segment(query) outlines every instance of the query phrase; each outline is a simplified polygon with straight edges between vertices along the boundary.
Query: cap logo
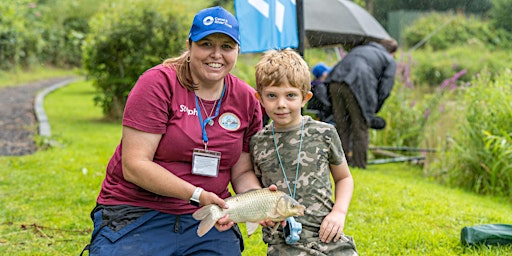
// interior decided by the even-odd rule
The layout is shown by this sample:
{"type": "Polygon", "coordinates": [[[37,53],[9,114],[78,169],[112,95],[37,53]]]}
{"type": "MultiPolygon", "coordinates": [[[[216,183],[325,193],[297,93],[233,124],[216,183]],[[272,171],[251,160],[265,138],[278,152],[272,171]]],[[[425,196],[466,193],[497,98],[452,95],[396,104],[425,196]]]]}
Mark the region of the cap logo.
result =
{"type": "Polygon", "coordinates": [[[203,19],[203,24],[207,26],[211,25],[214,21],[214,18],[212,16],[208,16],[203,19]]]}
{"type": "Polygon", "coordinates": [[[224,18],[215,17],[215,18],[211,16],[208,16],[203,19],[203,24],[206,26],[212,25],[213,23],[227,26],[227,27],[232,28],[232,25],[228,23],[228,20],[224,18]]]}

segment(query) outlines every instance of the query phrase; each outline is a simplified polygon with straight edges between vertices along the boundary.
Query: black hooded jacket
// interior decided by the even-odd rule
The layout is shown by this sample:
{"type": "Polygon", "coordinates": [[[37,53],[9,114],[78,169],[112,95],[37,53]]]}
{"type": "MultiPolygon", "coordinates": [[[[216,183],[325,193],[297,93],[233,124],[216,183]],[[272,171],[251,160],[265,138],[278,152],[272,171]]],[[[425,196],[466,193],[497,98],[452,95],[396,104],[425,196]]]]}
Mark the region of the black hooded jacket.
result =
{"type": "Polygon", "coordinates": [[[358,46],[354,48],[339,62],[334,67],[324,82],[332,86],[333,82],[348,84],[358,102],[364,116],[368,123],[370,123],[374,115],[379,112],[384,102],[389,96],[393,87],[396,69],[396,63],[393,57],[381,44],[374,42],[370,42],[369,44],[358,46]]]}

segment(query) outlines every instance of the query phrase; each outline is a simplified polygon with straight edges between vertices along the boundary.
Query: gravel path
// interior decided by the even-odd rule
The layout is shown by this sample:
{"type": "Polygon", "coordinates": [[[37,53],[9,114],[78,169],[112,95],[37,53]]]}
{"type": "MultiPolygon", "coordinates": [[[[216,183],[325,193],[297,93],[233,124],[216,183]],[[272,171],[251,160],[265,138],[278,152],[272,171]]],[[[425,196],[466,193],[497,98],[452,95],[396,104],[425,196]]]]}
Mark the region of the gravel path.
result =
{"type": "Polygon", "coordinates": [[[63,77],[59,78],[49,79],[11,87],[0,88],[0,156],[17,156],[31,154],[35,152],[37,148],[34,137],[38,132],[38,124],[34,110],[35,99],[40,91],[73,78],[74,77],[63,77]]]}

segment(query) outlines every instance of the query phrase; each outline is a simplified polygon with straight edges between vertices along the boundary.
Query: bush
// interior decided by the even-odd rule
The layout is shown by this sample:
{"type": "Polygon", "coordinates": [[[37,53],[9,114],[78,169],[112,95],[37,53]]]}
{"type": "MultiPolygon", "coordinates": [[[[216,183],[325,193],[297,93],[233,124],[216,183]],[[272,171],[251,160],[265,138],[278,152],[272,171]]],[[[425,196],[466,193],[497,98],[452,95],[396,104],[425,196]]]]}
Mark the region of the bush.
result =
{"type": "Polygon", "coordinates": [[[448,106],[448,101],[455,93],[459,85],[464,83],[459,79],[465,75],[465,70],[455,74],[450,79],[446,79],[434,89],[415,86],[411,78],[411,73],[416,72],[410,64],[412,61],[409,55],[405,55],[397,64],[397,74],[395,80],[395,84],[389,98],[385,102],[382,109],[377,115],[382,117],[388,122],[384,130],[371,130],[370,136],[372,145],[384,146],[420,148],[425,145],[428,134],[428,132],[432,132],[431,125],[434,125],[445,113],[448,106]]]}
{"type": "Polygon", "coordinates": [[[489,73],[483,73],[472,81],[472,86],[467,89],[461,102],[464,102],[464,108],[460,114],[461,119],[456,122],[461,124],[457,127],[457,132],[450,141],[450,149],[439,156],[439,161],[433,165],[431,172],[440,177],[444,182],[483,194],[512,197],[512,133],[510,129],[512,125],[512,73],[509,69],[497,76],[494,82],[489,73]]]}
{"type": "Polygon", "coordinates": [[[112,3],[101,8],[91,20],[89,33],[83,48],[83,64],[89,79],[93,80],[98,92],[94,101],[101,106],[106,117],[110,119],[119,119],[122,115],[127,96],[140,74],[152,66],[161,63],[163,59],[179,54],[185,46],[185,42],[188,31],[189,19],[183,19],[176,14],[169,11],[173,6],[158,0],[151,1],[137,0],[129,0],[118,4],[112,3]],[[186,20],[187,26],[182,23],[186,20]]]}
{"type": "Polygon", "coordinates": [[[423,40],[428,39],[422,46],[436,51],[447,49],[454,46],[475,45],[480,45],[491,50],[500,49],[508,49],[512,48],[512,34],[501,28],[495,28],[491,23],[472,16],[448,14],[433,13],[425,16],[418,19],[410,26],[405,29],[402,34],[405,47],[412,47],[423,40]]]}
{"type": "Polygon", "coordinates": [[[102,0],[81,0],[79,4],[75,1],[61,0],[54,0],[46,3],[41,8],[43,12],[44,31],[41,35],[44,41],[45,46],[40,57],[41,61],[48,64],[59,67],[80,67],[82,63],[82,54],[81,47],[89,31],[89,20],[97,11],[102,0]]]}
{"type": "Polygon", "coordinates": [[[37,64],[48,64],[58,67],[76,67],[81,65],[81,45],[88,31],[88,21],[97,8],[99,0],[82,0],[79,6],[76,1],[58,0],[40,3],[27,0],[0,2],[0,56],[0,69],[9,70],[18,67],[29,68],[37,64]]]}
{"type": "Polygon", "coordinates": [[[482,70],[486,69],[493,73],[497,73],[507,67],[509,67],[509,63],[512,62],[512,57],[507,50],[496,50],[492,51],[480,45],[469,46],[464,46],[454,47],[441,51],[434,51],[430,49],[426,49],[419,51],[415,51],[411,53],[411,68],[415,72],[411,72],[411,79],[415,85],[426,85],[433,86],[440,85],[444,80],[448,79],[461,70],[467,71],[460,79],[461,81],[468,82],[477,74],[482,70]]]}
{"type": "Polygon", "coordinates": [[[510,0],[493,0],[493,7],[490,12],[492,20],[494,26],[498,28],[503,29],[511,33],[512,33],[512,17],[510,14],[512,11],[512,1],[510,0]]]}
{"type": "Polygon", "coordinates": [[[4,1],[0,1],[0,70],[9,70],[16,67],[21,66],[25,67],[37,63],[38,57],[42,50],[44,43],[40,36],[42,32],[42,23],[40,18],[41,14],[37,5],[28,0],[21,0],[14,2],[4,1]]]}

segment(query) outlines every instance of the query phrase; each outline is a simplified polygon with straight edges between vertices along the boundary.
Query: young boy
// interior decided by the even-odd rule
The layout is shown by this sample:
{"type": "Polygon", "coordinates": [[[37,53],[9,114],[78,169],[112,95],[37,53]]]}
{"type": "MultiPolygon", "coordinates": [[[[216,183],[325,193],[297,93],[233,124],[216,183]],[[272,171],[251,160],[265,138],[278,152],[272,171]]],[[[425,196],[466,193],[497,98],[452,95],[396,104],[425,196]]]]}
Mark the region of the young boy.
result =
{"type": "MultiPolygon", "coordinates": [[[[256,66],[256,96],[261,103],[272,122],[252,137],[250,145],[255,172],[264,186],[275,184],[278,189],[288,193],[306,207],[305,215],[294,219],[302,225],[300,239],[294,243],[285,238],[281,227],[274,234],[270,227],[263,227],[263,241],[268,244],[268,255],[357,255],[353,239],[343,235],[344,224],[353,192],[353,180],[347,164],[340,140],[335,128],[330,124],[314,120],[310,116],[301,116],[301,110],[312,96],[308,66],[301,56],[291,49],[271,50],[266,52],[256,66]],[[333,194],[330,177],[331,173],[335,184],[335,203],[332,198],[333,194]]],[[[287,223],[288,228],[295,225],[287,223]]]]}

